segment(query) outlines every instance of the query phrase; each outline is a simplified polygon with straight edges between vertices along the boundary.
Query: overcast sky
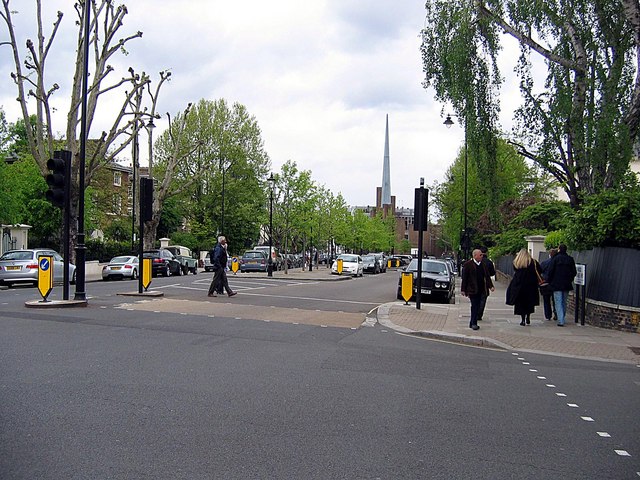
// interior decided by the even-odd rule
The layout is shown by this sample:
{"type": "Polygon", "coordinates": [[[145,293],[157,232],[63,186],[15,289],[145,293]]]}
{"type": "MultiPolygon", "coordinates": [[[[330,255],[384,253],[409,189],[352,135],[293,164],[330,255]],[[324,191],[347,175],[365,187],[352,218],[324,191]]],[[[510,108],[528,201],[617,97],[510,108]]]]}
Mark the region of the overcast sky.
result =
{"type": "MultiPolygon", "coordinates": [[[[457,124],[449,130],[444,127],[440,104],[433,102],[433,92],[423,90],[419,33],[425,17],[423,0],[324,0],[309,2],[297,0],[130,0],[121,35],[141,30],[144,36],[127,44],[128,55],[113,63],[120,69],[131,66],[156,75],[160,70],[171,69],[173,79],[160,91],[159,112],[175,114],[192,101],[222,99],[243,104],[257,120],[275,172],[288,160],[295,161],[300,169],[310,170],[315,181],[344,196],[349,205],[375,205],[375,188],[381,184],[384,147],[385,116],[389,114],[391,189],[398,206],[413,207],[413,192],[423,176],[427,185],[442,179],[463,141],[463,130],[457,124]]],[[[49,60],[47,80],[62,87],[56,95],[62,113],[66,112],[73,65],[76,15],[71,0],[42,0],[48,9],[43,24],[52,25],[57,9],[66,14],[49,60]]],[[[10,49],[0,48],[0,102],[12,123],[18,116],[15,88],[10,79],[10,49]]],[[[35,37],[32,0],[12,0],[13,8],[21,12],[13,18],[22,37],[35,37]]],[[[64,132],[66,118],[60,112],[54,120],[54,131],[64,132]]],[[[100,133],[92,130],[90,137],[100,133]]]]}

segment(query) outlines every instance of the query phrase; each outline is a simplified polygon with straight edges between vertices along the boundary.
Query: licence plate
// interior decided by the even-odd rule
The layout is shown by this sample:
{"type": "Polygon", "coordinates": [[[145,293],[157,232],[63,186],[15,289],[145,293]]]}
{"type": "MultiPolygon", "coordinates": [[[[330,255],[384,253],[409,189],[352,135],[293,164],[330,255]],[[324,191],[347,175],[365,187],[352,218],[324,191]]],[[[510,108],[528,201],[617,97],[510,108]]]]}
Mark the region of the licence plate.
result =
{"type": "Polygon", "coordinates": [[[6,270],[11,271],[19,270],[22,268],[19,266],[8,266],[7,265],[6,270]]]}
{"type": "Polygon", "coordinates": [[[118,266],[119,267],[113,267],[110,269],[115,270],[119,270],[122,268],[118,266]]]}
{"type": "Polygon", "coordinates": [[[422,289],[422,293],[425,294],[429,295],[430,293],[431,295],[431,290],[429,289],[422,289]]]}

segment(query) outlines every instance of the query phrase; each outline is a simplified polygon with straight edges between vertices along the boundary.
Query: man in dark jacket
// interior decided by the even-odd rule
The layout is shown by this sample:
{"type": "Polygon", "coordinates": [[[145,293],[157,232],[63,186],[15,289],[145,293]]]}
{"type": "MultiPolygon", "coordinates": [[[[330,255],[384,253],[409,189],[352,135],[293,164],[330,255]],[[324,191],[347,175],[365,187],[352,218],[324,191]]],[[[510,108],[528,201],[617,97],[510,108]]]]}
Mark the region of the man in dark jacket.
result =
{"type": "MultiPolygon", "coordinates": [[[[490,277],[495,278],[496,273],[494,263],[489,259],[487,254],[488,250],[487,247],[482,246],[480,249],[482,253],[482,262],[488,272],[490,277]]],[[[481,301],[478,313],[477,321],[482,321],[485,308],[488,296],[482,295],[481,301]]]]}
{"type": "Polygon", "coordinates": [[[236,295],[237,292],[231,290],[229,286],[226,274],[227,260],[226,241],[226,237],[220,236],[218,239],[218,243],[210,255],[214,276],[209,288],[208,295],[210,297],[218,296],[215,294],[223,294],[225,289],[229,297],[236,295]]]}
{"type": "Polygon", "coordinates": [[[567,254],[567,246],[561,243],[558,248],[558,253],[554,256],[549,264],[547,271],[547,280],[549,284],[549,288],[553,291],[553,295],[558,321],[557,326],[564,326],[568,293],[574,289],[572,283],[577,273],[575,262],[573,258],[567,254]]]}
{"type": "Polygon", "coordinates": [[[547,320],[551,320],[553,314],[553,319],[557,321],[557,315],[555,311],[555,306],[552,302],[553,298],[553,293],[550,288],[548,282],[548,271],[553,257],[557,254],[558,250],[553,248],[548,251],[550,257],[541,263],[541,275],[546,285],[540,285],[540,292],[543,299],[544,315],[547,320]]]}
{"type": "Polygon", "coordinates": [[[494,287],[487,268],[482,261],[483,255],[480,249],[475,249],[472,254],[473,258],[464,263],[462,272],[461,291],[462,295],[469,297],[471,304],[470,328],[477,331],[480,327],[477,325],[478,315],[482,299],[482,296],[488,296],[490,291],[494,291],[494,287]]]}

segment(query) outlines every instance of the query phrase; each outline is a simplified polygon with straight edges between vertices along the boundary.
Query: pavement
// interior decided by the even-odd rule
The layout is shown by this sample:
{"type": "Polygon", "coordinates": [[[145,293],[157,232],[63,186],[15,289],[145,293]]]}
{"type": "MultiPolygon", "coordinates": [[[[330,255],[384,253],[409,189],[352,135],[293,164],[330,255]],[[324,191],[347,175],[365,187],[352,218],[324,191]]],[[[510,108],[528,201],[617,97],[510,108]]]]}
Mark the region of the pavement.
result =
{"type": "MultiPolygon", "coordinates": [[[[520,326],[521,317],[513,314],[513,307],[505,304],[507,281],[497,281],[495,291],[489,296],[479,331],[469,329],[470,301],[461,295],[458,284],[455,304],[436,304],[422,302],[419,311],[414,302],[394,301],[378,306],[376,318],[380,325],[398,332],[445,341],[506,350],[632,364],[640,367],[640,334],[607,329],[576,323],[572,312],[567,316],[564,327],[558,327],[555,321],[544,320],[542,303],[531,316],[531,325],[520,326]]],[[[320,281],[345,280],[350,277],[331,275],[325,265],[311,272],[292,269],[285,275],[299,279],[320,281]]],[[[395,294],[397,272],[390,270],[384,275],[393,279],[390,283],[395,294]]],[[[284,272],[274,272],[275,277],[285,276],[284,272]]]]}

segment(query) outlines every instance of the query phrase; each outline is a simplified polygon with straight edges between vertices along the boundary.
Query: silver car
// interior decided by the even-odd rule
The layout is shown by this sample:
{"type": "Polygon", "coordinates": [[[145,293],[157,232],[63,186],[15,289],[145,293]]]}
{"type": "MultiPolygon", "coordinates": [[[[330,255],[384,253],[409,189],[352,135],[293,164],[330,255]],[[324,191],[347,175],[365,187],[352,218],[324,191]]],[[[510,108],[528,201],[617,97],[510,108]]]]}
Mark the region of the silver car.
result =
{"type": "Polygon", "coordinates": [[[104,266],[102,270],[102,279],[106,281],[112,278],[120,278],[122,279],[127,278],[133,280],[138,279],[139,267],[139,258],[136,256],[127,255],[125,256],[121,256],[115,257],[110,260],[109,264],[104,266]]]}
{"type": "MultiPolygon", "coordinates": [[[[62,283],[64,276],[64,262],[62,256],[53,250],[49,249],[25,249],[23,250],[11,250],[4,253],[0,258],[0,284],[10,286],[17,283],[30,283],[37,287],[38,281],[38,266],[40,257],[45,256],[53,256],[53,277],[54,283],[62,283]]],[[[70,283],[74,285],[76,276],[75,271],[76,267],[72,264],[69,264],[69,273],[70,283]]]]}

